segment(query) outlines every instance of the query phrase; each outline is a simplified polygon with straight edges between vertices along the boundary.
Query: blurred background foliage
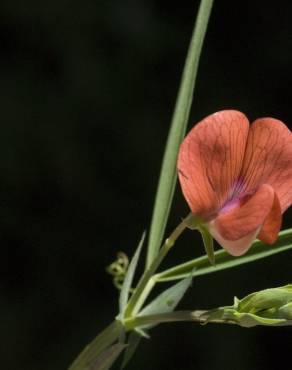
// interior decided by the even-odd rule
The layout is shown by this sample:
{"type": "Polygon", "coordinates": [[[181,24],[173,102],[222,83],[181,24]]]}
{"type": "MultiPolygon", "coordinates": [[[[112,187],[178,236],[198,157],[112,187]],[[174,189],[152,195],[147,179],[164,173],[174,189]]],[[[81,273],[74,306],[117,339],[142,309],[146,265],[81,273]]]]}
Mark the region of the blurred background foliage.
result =
{"type": "MultiPolygon", "coordinates": [[[[199,1],[172,2],[159,0],[49,0],[2,0],[0,6],[0,89],[1,99],[0,150],[0,218],[1,258],[0,266],[1,368],[8,370],[54,369],[64,370],[79,352],[117,313],[117,293],[104,269],[120,250],[132,255],[143,230],[149,226],[162,155],[182,68],[199,1]]],[[[262,116],[274,116],[291,125],[292,2],[240,1],[222,0],[215,3],[201,61],[191,119],[192,123],[217,110],[231,108],[242,110],[252,119],[262,116]]],[[[150,341],[144,340],[128,369],[251,369],[274,369],[280,358],[290,363],[292,328],[266,328],[244,329],[237,327],[188,324],[164,325],[154,330],[150,341]]],[[[181,308],[207,308],[231,304],[234,295],[242,296],[254,290],[291,283],[291,252],[266,260],[196,279],[181,308]]],[[[189,231],[180,240],[165,266],[197,256],[204,252],[198,234],[189,231]]],[[[169,231],[187,213],[188,209],[178,189],[169,224],[169,231]]],[[[289,210],[285,217],[285,227],[291,226],[292,214],[289,210]]]]}

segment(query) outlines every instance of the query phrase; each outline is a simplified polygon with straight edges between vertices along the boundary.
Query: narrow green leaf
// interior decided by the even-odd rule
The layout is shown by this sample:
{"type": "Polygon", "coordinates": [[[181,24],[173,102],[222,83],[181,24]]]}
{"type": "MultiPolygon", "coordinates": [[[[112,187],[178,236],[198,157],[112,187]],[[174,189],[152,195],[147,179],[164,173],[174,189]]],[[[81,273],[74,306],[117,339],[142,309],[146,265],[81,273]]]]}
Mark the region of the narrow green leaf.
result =
{"type": "Polygon", "coordinates": [[[130,291],[134,276],[138,261],[141,251],[145,238],[145,232],[144,232],[140,241],[133,257],[129,265],[124,281],[122,288],[120,293],[119,302],[120,315],[123,316],[128,300],[130,291]]]}
{"type": "Polygon", "coordinates": [[[146,265],[148,267],[156,256],[161,244],[169,214],[176,183],[176,163],[179,146],[185,134],[193,97],[193,93],[195,84],[200,56],[211,10],[213,4],[213,0],[201,0],[196,22],[184,68],[180,86],[176,102],[171,124],[163,159],[152,219],[149,237],[148,251],[146,265]]]}
{"type": "Polygon", "coordinates": [[[145,329],[147,328],[143,328],[143,329],[139,327],[137,327],[134,329],[135,331],[141,338],[150,339],[150,336],[146,330],[145,329]]]}
{"type": "Polygon", "coordinates": [[[86,370],[109,370],[110,368],[121,353],[127,346],[126,344],[118,343],[116,343],[105,350],[86,367],[86,370]]]}
{"type": "Polygon", "coordinates": [[[206,228],[202,225],[200,225],[200,227],[198,229],[200,232],[202,236],[205,250],[208,257],[209,261],[211,265],[215,265],[215,264],[214,245],[212,236],[206,228]]]}
{"type": "Polygon", "coordinates": [[[119,321],[115,320],[106,328],[95,337],[83,350],[72,363],[68,370],[87,370],[89,365],[97,359],[100,354],[108,348],[115,342],[117,341],[124,329],[119,321]]]}
{"type": "Polygon", "coordinates": [[[156,275],[155,274],[155,279],[160,282],[165,281],[179,280],[186,277],[193,271],[192,275],[197,276],[215,272],[234,267],[247,263],[253,262],[260,259],[268,257],[272,255],[292,249],[292,229],[288,229],[279,233],[279,237],[277,243],[271,246],[269,246],[257,240],[253,244],[249,251],[245,255],[238,257],[234,257],[230,255],[223,249],[215,252],[216,266],[210,266],[209,261],[207,256],[203,256],[179,265],[164,271],[156,275]]]}
{"type": "Polygon", "coordinates": [[[142,338],[141,335],[138,334],[134,331],[132,331],[129,335],[128,343],[128,347],[126,349],[121,367],[123,370],[132,358],[135,353],[142,338]]]}
{"type": "Polygon", "coordinates": [[[178,304],[183,297],[186,291],[190,286],[192,281],[192,277],[190,273],[189,276],[184,279],[171,287],[167,289],[159,295],[143,309],[139,313],[140,316],[146,315],[150,315],[166,313],[171,312],[175,309],[178,304]]]}

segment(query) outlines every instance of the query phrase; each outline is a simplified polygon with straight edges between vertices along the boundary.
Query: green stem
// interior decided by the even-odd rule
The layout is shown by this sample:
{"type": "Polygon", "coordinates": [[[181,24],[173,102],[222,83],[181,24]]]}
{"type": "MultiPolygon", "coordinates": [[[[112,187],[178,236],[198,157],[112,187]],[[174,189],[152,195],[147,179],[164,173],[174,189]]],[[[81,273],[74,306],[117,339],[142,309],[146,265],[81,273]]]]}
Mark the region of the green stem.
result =
{"type": "Polygon", "coordinates": [[[156,271],[162,261],[174,244],[177,239],[185,229],[187,226],[186,222],[191,214],[187,218],[180,223],[166,240],[160,250],[158,254],[150,266],[144,273],[128,303],[125,313],[124,318],[126,319],[132,316],[137,314],[148,296],[156,281],[150,280],[156,271]]]}
{"type": "Polygon", "coordinates": [[[178,149],[185,134],[192,102],[195,84],[201,52],[213,3],[213,0],[201,0],[199,9],[183,72],[179,90],[171,123],[170,129],[165,149],[155,201],[150,230],[147,256],[146,263],[146,268],[148,268],[158,253],[162,241],[170,210],[176,183],[176,164],[178,149]]]}
{"type": "MultiPolygon", "coordinates": [[[[137,327],[141,327],[149,325],[157,325],[162,323],[179,322],[197,322],[203,324],[207,322],[207,319],[203,315],[209,311],[203,310],[198,310],[194,311],[177,311],[169,313],[157,314],[155,315],[137,316],[127,320],[125,323],[125,327],[127,331],[135,329],[137,327]]],[[[228,320],[223,320],[218,318],[216,319],[208,319],[208,322],[213,323],[218,323],[222,324],[223,323],[234,324],[235,322],[228,320]]]]}
{"type": "Polygon", "coordinates": [[[133,315],[135,315],[140,309],[155,283],[152,277],[156,270],[175,242],[187,226],[187,222],[191,216],[191,213],[180,223],[165,242],[158,255],[149,268],[143,275],[138,285],[128,303],[125,313],[123,323],[119,320],[116,320],[105,329],[85,348],[71,365],[68,370],[82,370],[87,369],[100,353],[116,341],[124,330],[128,331],[128,328],[124,324],[127,320],[131,320],[133,315]]]}
{"type": "MultiPolygon", "coordinates": [[[[124,330],[127,332],[139,327],[142,327],[146,325],[157,325],[163,323],[177,322],[188,321],[201,323],[205,323],[206,319],[202,315],[209,311],[203,310],[198,310],[194,311],[177,311],[169,313],[131,317],[124,321],[124,326],[117,320],[111,324],[105,329],[86,347],[72,364],[68,370],[83,370],[90,369],[93,363],[102,352],[116,341],[124,330]]],[[[211,319],[207,322],[218,323],[225,323],[234,324],[234,322],[220,319],[211,319]]]]}
{"type": "MultiPolygon", "coordinates": [[[[175,312],[167,313],[152,315],[140,316],[136,316],[132,318],[127,320],[125,323],[126,330],[132,330],[136,328],[137,327],[141,327],[149,325],[157,325],[163,323],[175,322],[184,321],[193,321],[192,315],[192,311],[177,311],[175,312]]],[[[201,311],[199,312],[203,313],[206,311],[201,311]]],[[[199,319],[199,314],[197,318],[199,319]]]]}
{"type": "Polygon", "coordinates": [[[208,257],[205,255],[199,257],[172,267],[168,269],[155,274],[152,278],[157,282],[167,282],[181,280],[189,276],[192,271],[193,278],[194,277],[220,271],[226,269],[232,268],[261,259],[269,257],[275,254],[291,250],[292,246],[292,228],[280,232],[278,240],[276,244],[274,244],[272,248],[267,248],[267,245],[258,240],[254,241],[249,251],[244,255],[235,258],[227,253],[224,249],[217,250],[215,253],[216,262],[216,266],[211,266],[208,257]]]}
{"type": "Polygon", "coordinates": [[[85,348],[74,361],[71,365],[68,370],[84,370],[90,367],[92,362],[96,359],[98,355],[117,340],[121,334],[124,329],[119,321],[114,321],[95,338],[92,342],[88,344],[85,348]]]}

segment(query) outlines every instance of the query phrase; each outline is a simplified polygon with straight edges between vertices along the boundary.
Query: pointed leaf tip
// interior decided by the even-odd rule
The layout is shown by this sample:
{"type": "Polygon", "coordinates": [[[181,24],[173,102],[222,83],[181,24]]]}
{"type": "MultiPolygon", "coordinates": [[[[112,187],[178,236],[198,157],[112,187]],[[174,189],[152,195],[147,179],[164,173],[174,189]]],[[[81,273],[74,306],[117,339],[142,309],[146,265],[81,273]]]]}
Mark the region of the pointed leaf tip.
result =
{"type": "Polygon", "coordinates": [[[185,293],[190,286],[192,282],[192,275],[190,275],[176,284],[167,289],[159,295],[151,302],[141,311],[140,310],[139,316],[160,314],[172,312],[177,306],[183,297],[185,293]]]}
{"type": "Polygon", "coordinates": [[[132,331],[129,335],[128,342],[128,346],[125,351],[124,356],[121,367],[121,370],[123,370],[127,365],[134,355],[142,338],[142,336],[134,331],[132,331]]]}
{"type": "Polygon", "coordinates": [[[128,300],[131,287],[138,262],[142,247],[144,243],[146,232],[144,231],[143,233],[140,241],[133,257],[129,265],[124,281],[122,288],[120,293],[119,302],[120,315],[123,316],[128,300]]]}

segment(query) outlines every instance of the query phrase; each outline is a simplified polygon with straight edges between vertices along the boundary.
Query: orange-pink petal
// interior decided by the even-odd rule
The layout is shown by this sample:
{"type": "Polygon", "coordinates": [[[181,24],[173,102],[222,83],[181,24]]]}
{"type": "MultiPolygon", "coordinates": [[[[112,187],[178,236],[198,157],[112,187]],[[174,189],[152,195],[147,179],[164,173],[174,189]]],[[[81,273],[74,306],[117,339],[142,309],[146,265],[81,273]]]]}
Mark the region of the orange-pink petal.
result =
{"type": "Polygon", "coordinates": [[[276,193],[274,193],[274,200],[273,205],[262,227],[258,236],[258,240],[259,239],[265,243],[270,244],[271,244],[275,243],[278,237],[278,234],[280,230],[282,221],[281,206],[279,200],[279,199],[276,193]]]}
{"type": "MultiPolygon", "coordinates": [[[[225,240],[231,241],[238,241],[246,237],[249,237],[258,233],[272,210],[274,203],[275,194],[273,188],[266,184],[262,184],[253,195],[247,196],[240,200],[239,204],[234,207],[230,210],[221,213],[214,221],[213,228],[217,229],[217,233],[225,240]]],[[[237,250],[238,246],[234,243],[230,243],[227,245],[223,245],[232,255],[239,255],[245,252],[248,247],[247,245],[241,245],[240,250],[237,250]]]]}
{"type": "Polygon", "coordinates": [[[178,174],[184,196],[186,199],[192,212],[206,219],[213,217],[232,194],[236,180],[240,173],[242,166],[249,127],[249,123],[245,115],[240,112],[233,110],[225,110],[211,115],[204,119],[193,128],[186,137],[181,145],[178,157],[178,174]]]}
{"type": "Polygon", "coordinates": [[[230,254],[234,256],[238,256],[242,255],[247,252],[250,247],[252,243],[257,237],[259,230],[259,229],[253,231],[241,238],[233,241],[225,239],[224,238],[218,231],[215,224],[214,220],[208,224],[209,230],[209,231],[215,240],[230,254]]]}
{"type": "Polygon", "coordinates": [[[261,118],[253,122],[250,128],[248,138],[242,170],[240,176],[243,185],[236,191],[246,192],[253,191],[261,184],[267,184],[271,185],[277,194],[281,207],[282,213],[291,205],[292,201],[292,134],[288,128],[279,120],[271,118],[261,118]]]}

